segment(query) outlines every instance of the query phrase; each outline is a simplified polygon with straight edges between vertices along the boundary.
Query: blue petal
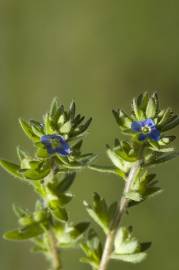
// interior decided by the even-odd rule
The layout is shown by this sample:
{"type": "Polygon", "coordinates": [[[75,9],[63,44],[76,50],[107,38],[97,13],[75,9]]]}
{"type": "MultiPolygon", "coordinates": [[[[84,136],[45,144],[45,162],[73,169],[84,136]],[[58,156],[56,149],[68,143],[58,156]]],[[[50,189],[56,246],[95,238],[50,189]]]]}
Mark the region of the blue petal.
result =
{"type": "Polygon", "coordinates": [[[155,141],[159,141],[160,139],[160,132],[157,128],[153,128],[150,134],[149,133],[149,137],[155,141]]]}
{"type": "Polygon", "coordinates": [[[52,154],[53,153],[53,149],[51,144],[50,141],[49,135],[45,135],[41,137],[41,141],[45,146],[49,154],[52,154]]]}
{"type": "Polygon", "coordinates": [[[143,134],[142,132],[139,136],[139,140],[142,141],[143,141],[150,135],[147,134],[143,134]]]}
{"type": "Polygon", "coordinates": [[[56,152],[60,153],[62,155],[69,155],[71,152],[70,146],[69,145],[64,139],[62,136],[59,136],[59,143],[62,145],[56,148],[56,152]]]}
{"type": "Polygon", "coordinates": [[[136,131],[137,132],[141,131],[141,129],[142,125],[140,121],[136,121],[132,122],[131,126],[132,130],[136,131]]]}
{"type": "Polygon", "coordinates": [[[68,146],[67,142],[66,141],[62,136],[58,135],[54,138],[57,139],[62,145],[67,146],[68,146]]]}
{"type": "Polygon", "coordinates": [[[70,146],[68,144],[62,136],[54,134],[50,134],[52,135],[45,135],[41,137],[41,142],[45,145],[47,150],[49,154],[59,153],[60,155],[65,156],[69,155],[71,152],[70,146]],[[52,145],[51,140],[54,139],[58,141],[59,143],[59,145],[55,148],[52,147],[52,145]]]}
{"type": "Polygon", "coordinates": [[[64,139],[62,136],[59,136],[59,141],[61,145],[56,148],[56,152],[62,155],[62,156],[66,156],[70,154],[71,152],[70,146],[69,145],[64,139]]]}
{"type": "Polygon", "coordinates": [[[53,154],[57,151],[54,149],[53,149],[51,145],[46,145],[46,148],[49,154],[53,154]]]}
{"type": "Polygon", "coordinates": [[[68,156],[71,152],[70,148],[56,148],[56,153],[58,153],[62,156],[68,156]]]}
{"type": "Polygon", "coordinates": [[[149,118],[150,119],[145,119],[147,120],[143,121],[143,125],[145,126],[152,127],[150,128],[155,127],[155,124],[153,120],[149,118]]]}
{"type": "Polygon", "coordinates": [[[49,136],[51,135],[45,135],[43,136],[42,136],[40,140],[41,140],[42,143],[46,144],[51,143],[49,141],[50,137],[49,136]]]}

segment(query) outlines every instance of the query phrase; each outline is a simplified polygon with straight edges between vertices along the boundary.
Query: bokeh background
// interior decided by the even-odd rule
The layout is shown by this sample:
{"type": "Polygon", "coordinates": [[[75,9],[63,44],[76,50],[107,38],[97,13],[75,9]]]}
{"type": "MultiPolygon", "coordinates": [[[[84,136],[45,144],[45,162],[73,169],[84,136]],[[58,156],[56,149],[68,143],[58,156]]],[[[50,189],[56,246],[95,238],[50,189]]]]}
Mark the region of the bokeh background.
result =
{"type": "MultiPolygon", "coordinates": [[[[92,116],[94,120],[84,146],[84,151],[92,151],[99,154],[101,164],[109,162],[105,156],[105,143],[112,144],[114,137],[121,135],[111,113],[112,108],[122,107],[127,110],[132,97],[146,90],[151,91],[158,90],[161,97],[162,106],[171,106],[179,113],[179,5],[178,1],[149,1],[139,0],[135,1],[105,0],[65,0],[52,1],[0,0],[0,127],[0,156],[10,160],[16,161],[15,147],[20,144],[27,149],[32,150],[31,144],[25,137],[18,124],[18,117],[39,119],[48,108],[53,97],[58,96],[60,101],[67,106],[73,98],[77,103],[78,110],[88,116],[92,116]]],[[[132,265],[119,262],[111,262],[110,270],[124,269],[145,270],[157,269],[168,270],[179,270],[179,198],[178,194],[179,184],[179,161],[175,160],[155,169],[164,191],[162,195],[147,202],[131,212],[126,222],[134,224],[135,234],[142,240],[152,240],[153,244],[147,260],[139,265],[132,265]]],[[[76,196],[69,208],[72,220],[89,219],[81,202],[85,199],[90,201],[94,191],[98,191],[110,202],[118,198],[122,188],[119,180],[113,176],[105,176],[88,171],[80,173],[72,189],[76,196]]],[[[30,187],[20,182],[1,170],[0,175],[0,235],[6,230],[14,228],[17,224],[11,208],[12,203],[16,203],[25,207],[32,209],[36,198],[30,187]]],[[[0,270],[29,270],[33,269],[44,270],[48,268],[42,256],[29,253],[30,244],[26,243],[18,243],[8,242],[0,239],[0,270]]],[[[75,269],[89,269],[87,265],[82,265],[77,261],[82,252],[74,250],[63,252],[64,266],[66,270],[75,269]]],[[[176,143],[179,149],[179,139],[176,143]]],[[[174,132],[179,134],[179,129],[174,132]]]]}

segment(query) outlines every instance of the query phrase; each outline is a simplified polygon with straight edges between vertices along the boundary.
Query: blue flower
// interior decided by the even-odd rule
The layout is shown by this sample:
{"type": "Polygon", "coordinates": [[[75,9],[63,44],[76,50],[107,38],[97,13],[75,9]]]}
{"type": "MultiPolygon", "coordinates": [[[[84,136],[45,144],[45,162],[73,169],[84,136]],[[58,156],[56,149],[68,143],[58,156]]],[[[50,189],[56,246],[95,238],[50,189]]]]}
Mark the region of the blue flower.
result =
{"type": "Polygon", "coordinates": [[[155,141],[159,141],[160,139],[160,132],[157,128],[153,120],[151,119],[147,119],[143,121],[136,121],[132,122],[132,123],[131,127],[133,131],[141,133],[139,135],[139,139],[140,141],[144,141],[147,138],[149,138],[155,141]]]}
{"type": "Polygon", "coordinates": [[[62,136],[54,134],[50,135],[45,135],[41,137],[41,143],[44,144],[49,154],[52,154],[57,153],[61,155],[62,156],[68,156],[71,152],[70,146],[69,145],[62,136]]]}

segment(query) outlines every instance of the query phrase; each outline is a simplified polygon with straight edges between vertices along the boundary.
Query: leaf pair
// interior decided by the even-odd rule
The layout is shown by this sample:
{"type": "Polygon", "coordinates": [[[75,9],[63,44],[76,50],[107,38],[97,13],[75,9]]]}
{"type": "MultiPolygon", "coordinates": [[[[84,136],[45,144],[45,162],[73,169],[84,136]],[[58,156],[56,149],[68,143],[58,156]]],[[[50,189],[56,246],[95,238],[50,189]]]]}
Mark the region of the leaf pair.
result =
{"type": "Polygon", "coordinates": [[[127,262],[134,263],[138,263],[145,259],[145,258],[147,255],[145,251],[150,247],[151,243],[148,242],[144,243],[139,243],[137,239],[133,236],[132,232],[132,228],[121,227],[118,231],[115,239],[114,246],[114,250],[111,256],[112,259],[121,260],[127,262]]]}
{"type": "Polygon", "coordinates": [[[6,240],[25,240],[33,238],[38,236],[44,233],[48,228],[50,224],[50,217],[47,209],[42,207],[41,205],[40,209],[36,204],[36,208],[34,212],[35,213],[30,213],[30,212],[14,205],[13,208],[15,213],[18,218],[18,221],[20,225],[20,228],[7,232],[3,235],[6,240]]]}
{"type": "Polygon", "coordinates": [[[116,210],[117,204],[118,203],[114,203],[112,204],[108,207],[104,199],[100,197],[101,196],[97,193],[94,193],[92,206],[90,206],[85,200],[84,204],[88,213],[91,217],[103,230],[106,234],[108,233],[110,225],[110,223],[116,210]]]}

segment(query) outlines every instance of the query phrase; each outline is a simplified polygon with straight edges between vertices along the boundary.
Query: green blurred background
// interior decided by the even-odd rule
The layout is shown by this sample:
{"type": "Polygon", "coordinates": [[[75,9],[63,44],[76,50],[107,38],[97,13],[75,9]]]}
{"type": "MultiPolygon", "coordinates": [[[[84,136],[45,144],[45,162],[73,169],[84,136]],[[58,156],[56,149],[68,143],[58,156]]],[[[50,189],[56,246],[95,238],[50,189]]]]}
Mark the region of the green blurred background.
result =
{"type": "MultiPolygon", "coordinates": [[[[77,103],[79,111],[94,118],[89,135],[85,140],[84,151],[92,151],[99,154],[101,163],[108,163],[105,153],[105,143],[112,144],[114,137],[119,136],[119,130],[111,114],[112,108],[123,107],[126,111],[132,97],[145,90],[152,91],[158,89],[163,106],[171,106],[179,113],[179,18],[178,14],[179,4],[178,0],[170,1],[128,1],[68,0],[64,1],[32,0],[0,0],[0,92],[0,119],[1,127],[0,138],[1,144],[0,157],[16,161],[15,147],[20,144],[28,149],[32,149],[30,144],[21,131],[17,121],[18,117],[40,119],[42,114],[47,110],[53,97],[58,96],[61,102],[67,105],[73,98],[77,103]]],[[[174,270],[179,270],[179,249],[178,245],[179,233],[179,200],[178,196],[179,182],[179,161],[176,160],[165,165],[156,168],[161,185],[165,191],[162,195],[147,202],[131,212],[126,222],[134,225],[136,235],[142,240],[152,240],[153,244],[147,260],[139,265],[132,265],[119,262],[111,262],[110,270],[124,269],[147,270],[151,269],[174,270]]],[[[72,189],[76,196],[69,208],[73,220],[78,222],[81,218],[88,219],[81,202],[85,199],[90,201],[94,191],[98,191],[110,202],[118,198],[121,191],[121,185],[119,180],[113,176],[98,175],[94,172],[85,171],[80,173],[72,189]]],[[[31,209],[36,198],[30,187],[20,182],[1,170],[0,175],[1,180],[0,197],[0,231],[1,235],[7,229],[13,229],[16,225],[16,219],[11,210],[12,203],[16,203],[31,209]]],[[[0,270],[29,270],[33,269],[44,270],[48,268],[41,255],[29,254],[29,244],[8,242],[0,239],[0,270]]],[[[81,252],[76,250],[63,252],[64,266],[66,270],[75,269],[90,269],[85,265],[81,265],[78,261],[81,252]]],[[[179,139],[176,145],[179,149],[179,139]]]]}

